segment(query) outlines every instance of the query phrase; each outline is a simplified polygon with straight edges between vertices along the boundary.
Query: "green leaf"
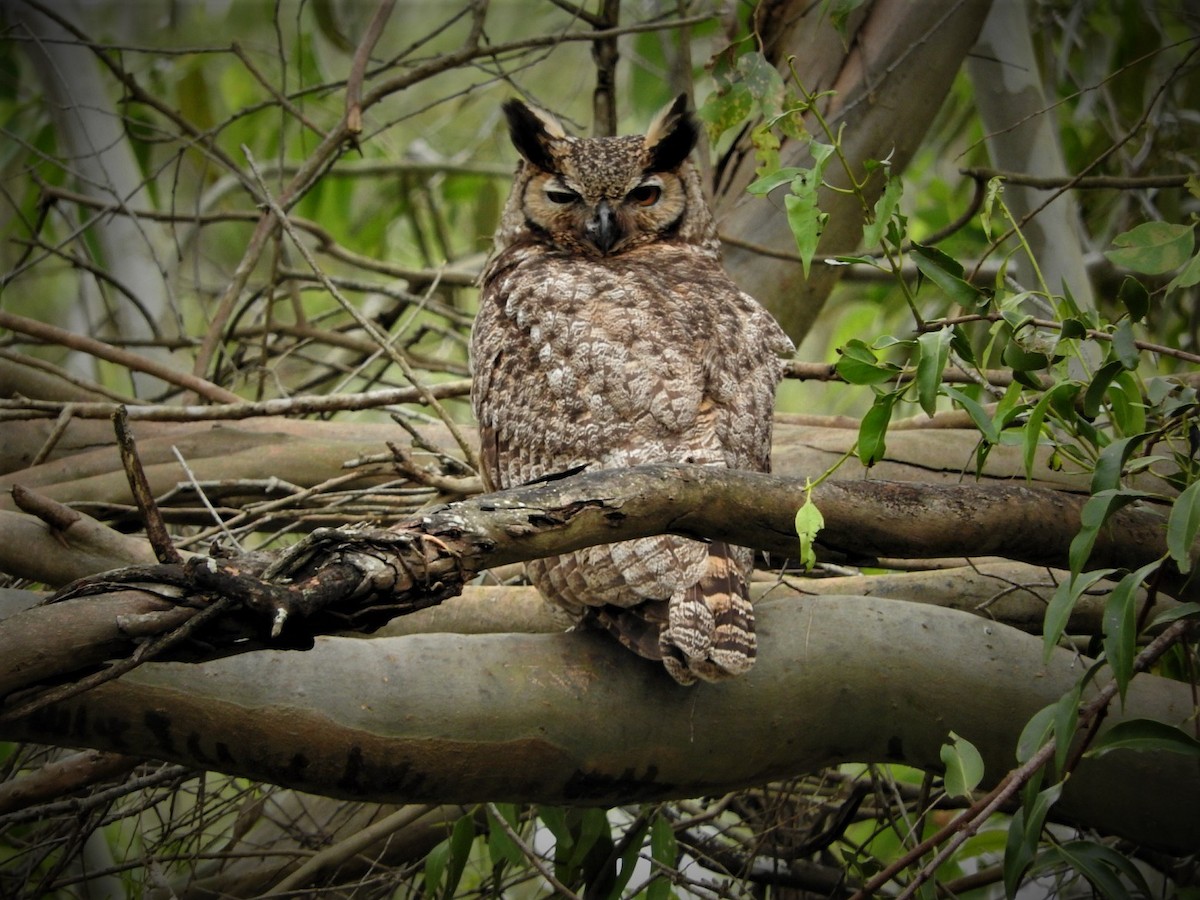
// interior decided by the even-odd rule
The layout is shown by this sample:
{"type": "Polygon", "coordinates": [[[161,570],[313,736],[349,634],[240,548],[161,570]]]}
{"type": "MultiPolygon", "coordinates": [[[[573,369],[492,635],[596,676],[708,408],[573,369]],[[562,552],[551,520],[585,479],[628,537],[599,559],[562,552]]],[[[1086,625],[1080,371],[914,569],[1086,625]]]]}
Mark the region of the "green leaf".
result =
{"type": "Polygon", "coordinates": [[[1073,382],[1060,382],[1044,393],[1033,408],[1024,429],[1023,443],[1024,447],[1024,465],[1027,479],[1031,479],[1037,449],[1042,433],[1043,423],[1048,413],[1060,400],[1073,401],[1079,390],[1079,385],[1073,382]]]}
{"type": "Polygon", "coordinates": [[[882,383],[893,379],[901,372],[897,367],[889,363],[879,361],[874,351],[861,341],[854,339],[838,350],[839,358],[834,369],[842,379],[851,384],[865,385],[882,383]]]}
{"type": "Polygon", "coordinates": [[[898,396],[894,393],[880,393],[876,398],[871,408],[864,416],[860,424],[857,446],[858,455],[863,465],[870,467],[883,459],[886,453],[886,434],[893,408],[898,396]]]}
{"type": "MultiPolygon", "coordinates": [[[[1014,370],[1014,374],[1022,372],[1037,371],[1047,368],[1050,364],[1050,359],[1047,354],[1039,351],[1031,351],[1022,346],[1019,341],[1014,338],[1005,343],[1002,355],[1002,362],[1014,370]]],[[[1036,382],[1032,383],[1036,387],[1036,382]]]]}
{"type": "Polygon", "coordinates": [[[1113,351],[1124,367],[1130,370],[1136,369],[1140,361],[1140,352],[1136,345],[1131,323],[1129,319],[1123,319],[1118,324],[1113,334],[1112,341],[1113,351]]]}
{"type": "Polygon", "coordinates": [[[1106,601],[1103,622],[1105,656],[1117,685],[1123,705],[1128,686],[1133,676],[1133,664],[1136,651],[1136,590],[1142,583],[1160,564],[1157,560],[1123,577],[1106,601]]]}
{"type": "Polygon", "coordinates": [[[1156,720],[1137,718],[1120,722],[1100,734],[1085,753],[1085,757],[1099,757],[1115,750],[1170,752],[1200,758],[1200,741],[1180,728],[1156,720]]]}
{"type": "Polygon", "coordinates": [[[826,258],[826,264],[857,265],[866,265],[882,271],[888,271],[878,260],[871,257],[861,256],[843,256],[839,255],[826,258]]]}
{"type": "Polygon", "coordinates": [[[942,290],[951,301],[963,306],[970,307],[978,302],[981,292],[963,279],[963,267],[946,254],[935,248],[914,244],[912,248],[912,258],[919,271],[942,290]]]}
{"type": "Polygon", "coordinates": [[[473,815],[468,814],[459,818],[455,824],[448,842],[448,853],[446,865],[446,883],[441,896],[447,898],[453,897],[457,889],[470,856],[471,848],[475,838],[475,827],[473,815]]]}
{"type": "Polygon", "coordinates": [[[1168,518],[1167,529],[1167,545],[1169,554],[1176,564],[1181,574],[1188,574],[1191,570],[1193,562],[1191,554],[1200,526],[1200,480],[1188,486],[1175,500],[1168,518]]]}
{"type": "Polygon", "coordinates": [[[804,503],[797,512],[795,518],[795,525],[800,545],[800,560],[805,567],[807,571],[811,571],[816,562],[816,554],[813,546],[815,538],[825,524],[822,514],[812,500],[811,491],[806,491],[806,498],[804,503]]]}
{"type": "Polygon", "coordinates": [[[1109,387],[1118,374],[1124,370],[1124,364],[1119,360],[1113,359],[1103,364],[1093,377],[1085,392],[1082,404],[1083,415],[1089,419],[1094,419],[1098,414],[1109,387]]]}
{"type": "Polygon", "coordinates": [[[442,879],[450,853],[450,839],[445,839],[428,852],[425,858],[424,872],[425,892],[427,896],[435,896],[442,879]]]}
{"type": "Polygon", "coordinates": [[[1121,482],[1121,475],[1129,457],[1148,435],[1140,434],[1114,440],[1100,452],[1094,470],[1090,488],[1092,495],[1102,491],[1119,489],[1121,482]]]}
{"type": "Polygon", "coordinates": [[[884,190],[875,205],[872,219],[864,224],[863,235],[863,247],[869,250],[881,243],[885,228],[899,204],[902,192],[902,181],[895,177],[888,177],[884,190]]]}
{"type": "Polygon", "coordinates": [[[966,333],[959,325],[954,325],[952,329],[951,347],[961,360],[966,364],[972,366],[976,365],[976,359],[974,351],[969,338],[966,333]]]}
{"type": "MultiPolygon", "coordinates": [[[[1132,896],[1149,897],[1153,895],[1140,872],[1128,859],[1105,845],[1085,840],[1076,840],[1050,847],[1044,855],[1046,865],[1055,865],[1060,861],[1065,862],[1086,878],[1096,891],[1107,900],[1127,900],[1132,896]],[[1127,887],[1120,876],[1124,877],[1133,884],[1127,887]]],[[[1039,868],[1043,861],[1039,859],[1039,868]]]]}
{"type": "Polygon", "coordinates": [[[1194,247],[1194,235],[1191,226],[1161,222],[1147,222],[1115,237],[1112,242],[1117,249],[1105,252],[1105,256],[1113,263],[1140,273],[1154,275],[1166,273],[1182,266],[1189,258],[1194,247]]]}
{"type": "Polygon", "coordinates": [[[978,750],[971,742],[951,731],[950,736],[951,742],[941,746],[940,757],[945,768],[944,783],[948,796],[972,799],[972,793],[982,779],[984,772],[984,763],[978,750]]]}
{"type": "Polygon", "coordinates": [[[578,833],[568,868],[573,871],[580,867],[589,853],[601,837],[609,835],[609,825],[606,811],[598,808],[589,808],[578,811],[579,820],[578,833]]]}
{"type": "Polygon", "coordinates": [[[1114,569],[1101,569],[1078,575],[1073,575],[1059,583],[1045,613],[1043,628],[1044,656],[1047,661],[1063,633],[1077,599],[1096,582],[1115,571],[1114,569]]]}
{"type": "MultiPolygon", "coordinates": [[[[651,858],[667,869],[675,869],[678,859],[678,844],[673,828],[668,820],[660,815],[655,818],[651,826],[650,835],[651,858]]],[[[647,889],[647,900],[666,900],[670,895],[671,882],[665,877],[660,875],[654,878],[647,889]]]]}
{"type": "Polygon", "coordinates": [[[1055,765],[1057,773],[1062,773],[1065,767],[1066,759],[1073,740],[1078,722],[1078,711],[1081,694],[1081,686],[1077,683],[1074,687],[1066,692],[1054,705],[1053,728],[1055,743],[1055,765]]]}
{"type": "Polygon", "coordinates": [[[538,810],[538,818],[551,833],[555,840],[555,857],[567,855],[574,843],[574,837],[566,821],[566,815],[562,807],[550,806],[540,806],[538,810]]]}
{"type": "Polygon", "coordinates": [[[1081,319],[1073,317],[1062,319],[1060,334],[1061,339],[1065,340],[1074,339],[1083,339],[1087,337],[1087,326],[1081,319]]]}
{"type": "Polygon", "coordinates": [[[792,192],[784,198],[784,207],[787,212],[787,227],[792,229],[792,237],[796,242],[796,249],[800,255],[800,265],[804,270],[804,278],[809,277],[809,270],[824,228],[829,220],[829,215],[818,208],[817,201],[826,164],[835,149],[832,145],[818,143],[814,141],[808,144],[814,163],[807,173],[803,169],[791,180],[792,192]]]}
{"type": "Polygon", "coordinates": [[[762,196],[767,194],[779,187],[789,183],[798,176],[805,175],[809,170],[793,167],[784,167],[751,183],[747,188],[748,192],[755,195],[762,196]]]}
{"type": "Polygon", "coordinates": [[[1144,285],[1138,280],[1130,276],[1126,276],[1119,288],[1118,297],[1129,313],[1130,319],[1135,322],[1141,321],[1146,315],[1149,309],[1149,293],[1144,285]]]}
{"type": "Polygon", "coordinates": [[[928,416],[933,416],[936,411],[936,403],[941,381],[949,356],[950,343],[953,333],[951,327],[945,326],[934,332],[925,332],[918,337],[920,356],[917,366],[916,379],[919,403],[928,416]]]}
{"type": "Polygon", "coordinates": [[[988,180],[984,198],[980,211],[980,222],[985,235],[990,242],[992,238],[992,229],[991,224],[992,216],[1000,195],[1004,189],[1003,179],[997,176],[988,180]]]}
{"type": "Polygon", "coordinates": [[[1188,617],[1196,617],[1200,616],[1200,603],[1188,602],[1159,614],[1154,618],[1150,624],[1150,628],[1155,628],[1163,626],[1178,619],[1188,617]]]}
{"type": "Polygon", "coordinates": [[[646,834],[650,827],[650,821],[643,819],[632,833],[627,833],[624,837],[625,848],[620,858],[620,869],[611,887],[607,889],[606,895],[614,900],[620,900],[635,870],[646,834]]]}
{"type": "Polygon", "coordinates": [[[785,88],[782,76],[777,68],[760,52],[747,52],[738,57],[737,69],[750,92],[757,102],[760,110],[767,115],[776,115],[780,110],[785,88]]]}
{"type": "Polygon", "coordinates": [[[1032,716],[1025,725],[1018,740],[1016,751],[1016,759],[1019,764],[1024,764],[1041,748],[1052,733],[1057,704],[1053,703],[1044,707],[1032,716]]]}
{"type": "Polygon", "coordinates": [[[963,392],[944,384],[941,390],[956,403],[966,411],[987,442],[994,445],[1000,443],[1000,434],[993,419],[980,403],[963,392]]]}
{"type": "Polygon", "coordinates": [[[787,220],[793,235],[801,261],[805,279],[809,276],[812,259],[815,255],[818,243],[828,220],[828,214],[820,211],[818,205],[818,193],[820,185],[820,176],[815,169],[811,173],[795,177],[791,183],[791,192],[784,197],[787,220]]]}
{"type": "Polygon", "coordinates": [[[1147,404],[1137,380],[1131,372],[1122,369],[1117,375],[1106,394],[1111,419],[1118,433],[1124,435],[1132,435],[1147,431],[1146,416],[1147,404]]]}
{"type": "Polygon", "coordinates": [[[1169,293],[1179,288],[1191,287],[1200,282],[1200,253],[1191,257],[1183,269],[1167,285],[1166,292],[1169,293]]]}
{"type": "Polygon", "coordinates": [[[1085,504],[1080,513],[1081,526],[1080,530],[1072,541],[1069,551],[1069,563],[1071,574],[1079,575],[1090,554],[1101,528],[1111,515],[1130,503],[1151,496],[1145,492],[1130,490],[1108,489],[1095,493],[1085,504]]]}
{"type": "MultiPolygon", "coordinates": [[[[488,842],[489,856],[493,866],[503,861],[515,866],[521,866],[524,861],[524,855],[520,848],[513,841],[496,820],[494,816],[489,815],[488,820],[489,827],[488,842]]],[[[515,829],[520,821],[516,808],[513,804],[502,804],[498,803],[494,805],[508,824],[515,829]]]]}
{"type": "Polygon", "coordinates": [[[1063,783],[1059,782],[1041,791],[1023,805],[1010,820],[1003,864],[1004,887],[1008,898],[1014,898],[1022,877],[1032,863],[1039,843],[1043,825],[1050,809],[1057,801],[1062,791],[1063,783]]]}
{"type": "Polygon", "coordinates": [[[714,142],[724,133],[739,124],[754,111],[754,99],[745,82],[737,81],[710,94],[697,111],[697,116],[705,125],[710,141],[714,142]]]}

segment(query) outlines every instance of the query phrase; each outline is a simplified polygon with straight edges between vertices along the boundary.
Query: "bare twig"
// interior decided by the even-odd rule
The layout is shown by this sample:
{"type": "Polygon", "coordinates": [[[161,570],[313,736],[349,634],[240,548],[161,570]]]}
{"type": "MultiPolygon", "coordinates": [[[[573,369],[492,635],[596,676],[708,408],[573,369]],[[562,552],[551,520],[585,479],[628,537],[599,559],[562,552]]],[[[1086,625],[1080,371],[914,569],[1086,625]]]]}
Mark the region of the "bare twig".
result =
{"type": "Polygon", "coordinates": [[[579,896],[555,877],[553,872],[541,857],[516,831],[508,822],[494,803],[489,802],[484,805],[491,818],[552,887],[560,895],[569,900],[582,900],[579,896]]]}
{"type": "MultiPolygon", "coordinates": [[[[919,326],[921,331],[936,331],[946,325],[952,325],[983,321],[994,322],[1003,320],[1004,316],[1000,311],[981,314],[969,314],[926,321],[919,326]]],[[[1195,364],[1200,364],[1200,355],[1168,346],[1136,339],[1132,342],[1139,349],[1178,359],[1195,364]]],[[[1031,317],[1022,321],[1032,326],[1058,330],[1062,328],[1062,322],[1031,317]]],[[[1112,333],[1087,327],[1086,334],[1089,338],[1110,342],[1114,339],[1112,333]]]]}
{"type": "Polygon", "coordinates": [[[962,173],[975,179],[985,181],[998,177],[1011,184],[1048,190],[1062,188],[1093,190],[1107,189],[1128,190],[1181,187],[1185,186],[1189,178],[1195,177],[1195,173],[1170,175],[1134,176],[1094,176],[1040,177],[1018,172],[1013,172],[983,167],[963,169],[962,173]]]}
{"type": "Polygon", "coordinates": [[[355,51],[346,87],[346,107],[345,120],[347,130],[355,140],[362,131],[362,112],[361,97],[363,78],[372,51],[382,33],[394,7],[395,0],[381,0],[363,37],[355,51]]]}
{"type": "Polygon", "coordinates": [[[285,213],[271,196],[257,169],[257,165],[249,148],[243,146],[243,150],[265,196],[267,204],[280,225],[289,236],[301,254],[329,292],[364,331],[373,337],[419,393],[423,401],[433,409],[444,423],[458,445],[465,459],[473,470],[482,471],[472,444],[466,440],[461,431],[433,394],[417,376],[409,363],[377,325],[366,317],[342,295],[336,286],[328,278],[311,253],[292,227],[285,213]]]}
{"type": "Polygon", "coordinates": [[[122,366],[132,371],[146,373],[178,387],[188,390],[214,402],[225,403],[239,403],[242,399],[238,395],[199,377],[172,369],[154,360],[126,351],[94,338],[78,334],[0,309],[0,327],[50,343],[73,349],[122,366]]]}
{"type": "Polygon", "coordinates": [[[175,548],[154,497],[136,448],[136,444],[128,425],[126,407],[120,406],[113,415],[112,419],[123,466],[128,480],[132,496],[139,510],[150,543],[159,562],[166,564],[182,564],[183,558],[175,548]]]}
{"type": "Polygon", "coordinates": [[[319,851],[288,875],[273,886],[270,892],[262,896],[266,898],[291,894],[311,884],[323,871],[337,866],[365,851],[372,845],[409,826],[436,809],[437,805],[415,805],[402,807],[380,820],[371,824],[340,841],[319,851]]]}
{"type": "MultiPolygon", "coordinates": [[[[368,392],[331,395],[305,395],[254,402],[238,400],[211,406],[182,406],[148,405],[127,407],[128,420],[192,422],[199,421],[236,420],[274,416],[316,415],[339,411],[359,410],[422,402],[427,395],[441,399],[467,396],[470,389],[469,379],[430,384],[422,388],[395,388],[368,392]]],[[[111,403],[69,403],[22,399],[18,400],[0,400],[0,419],[52,418],[60,415],[70,405],[73,417],[85,419],[111,418],[118,405],[111,403]]]]}

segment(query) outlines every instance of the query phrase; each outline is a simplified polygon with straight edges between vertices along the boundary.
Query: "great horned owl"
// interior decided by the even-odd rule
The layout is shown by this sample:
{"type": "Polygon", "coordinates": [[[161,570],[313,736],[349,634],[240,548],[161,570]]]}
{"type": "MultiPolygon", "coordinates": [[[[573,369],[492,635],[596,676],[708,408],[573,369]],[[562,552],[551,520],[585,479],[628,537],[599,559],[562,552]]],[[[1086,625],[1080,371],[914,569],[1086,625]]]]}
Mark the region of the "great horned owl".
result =
{"type": "MultiPolygon", "coordinates": [[[[473,405],[479,423],[485,474],[495,488],[507,488],[577,467],[610,468],[657,462],[679,462],[768,471],[775,389],[791,343],[770,315],[732,282],[720,265],[718,234],[696,170],[688,158],[699,135],[682,96],[659,113],[645,136],[580,139],[569,136],[556,120],[513,99],[504,106],[512,141],[521,158],[482,282],[483,289],[472,338],[473,405]]],[[[753,551],[719,542],[708,543],[667,535],[594,547],[528,564],[529,576],[545,597],[581,619],[600,624],[641,656],[661,661],[677,682],[716,681],[746,672],[755,660],[756,642],[747,586],[753,551]]]]}

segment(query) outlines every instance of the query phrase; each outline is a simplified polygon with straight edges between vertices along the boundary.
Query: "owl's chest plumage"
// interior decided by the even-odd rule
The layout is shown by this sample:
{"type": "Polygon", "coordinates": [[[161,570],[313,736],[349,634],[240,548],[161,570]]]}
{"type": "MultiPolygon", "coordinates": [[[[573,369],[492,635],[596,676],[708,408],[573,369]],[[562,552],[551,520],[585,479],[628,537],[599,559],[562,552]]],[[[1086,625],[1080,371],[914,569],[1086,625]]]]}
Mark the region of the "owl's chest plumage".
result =
{"type": "Polygon", "coordinates": [[[474,405],[484,433],[485,455],[500,485],[514,484],[583,464],[607,467],[667,460],[763,468],[762,452],[746,450],[769,445],[770,405],[779,370],[775,354],[788,345],[772,319],[731,283],[714,258],[689,246],[659,246],[606,258],[578,258],[534,248],[516,248],[497,258],[489,269],[473,337],[474,405]]]}

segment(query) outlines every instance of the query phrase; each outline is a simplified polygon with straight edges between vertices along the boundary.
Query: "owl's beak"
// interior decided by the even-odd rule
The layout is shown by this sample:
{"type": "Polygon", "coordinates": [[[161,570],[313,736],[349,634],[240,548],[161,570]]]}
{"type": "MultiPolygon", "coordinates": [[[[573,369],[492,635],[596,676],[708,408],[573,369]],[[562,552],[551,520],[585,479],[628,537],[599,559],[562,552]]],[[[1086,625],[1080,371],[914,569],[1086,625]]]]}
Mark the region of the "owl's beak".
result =
{"type": "Polygon", "coordinates": [[[589,240],[603,253],[608,253],[616,244],[620,236],[618,224],[614,213],[608,201],[602,200],[597,207],[594,216],[586,224],[585,229],[589,240]]]}

